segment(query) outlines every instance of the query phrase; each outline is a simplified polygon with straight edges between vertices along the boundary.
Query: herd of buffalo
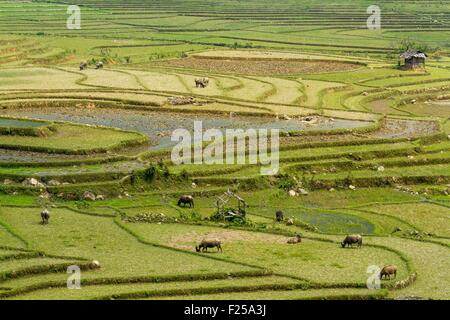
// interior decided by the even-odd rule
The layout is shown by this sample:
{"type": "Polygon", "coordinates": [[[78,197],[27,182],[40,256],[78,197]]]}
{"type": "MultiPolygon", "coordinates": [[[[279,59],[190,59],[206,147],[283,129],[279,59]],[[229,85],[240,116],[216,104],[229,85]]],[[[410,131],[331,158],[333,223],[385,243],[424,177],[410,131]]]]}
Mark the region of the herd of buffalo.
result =
{"type": "MultiPolygon", "coordinates": [[[[208,248],[216,248],[218,252],[223,252],[221,239],[203,239],[198,246],[194,247],[197,252],[208,252],[208,248]]],[[[347,235],[341,243],[342,248],[349,247],[353,247],[354,244],[359,248],[361,248],[363,243],[363,239],[361,235],[347,235]]],[[[397,271],[397,267],[393,265],[388,265],[383,268],[380,273],[380,279],[390,279],[392,275],[396,278],[397,271]]],[[[178,200],[177,205],[180,207],[184,207],[188,206],[193,209],[194,205],[194,200],[193,196],[189,195],[182,195],[178,200]]],[[[50,219],[50,212],[46,209],[41,212],[41,223],[44,225],[48,224],[50,219]]],[[[302,242],[301,236],[297,234],[293,237],[287,239],[287,244],[297,244],[302,242]]],[[[286,220],[282,211],[277,211],[275,214],[275,220],[278,222],[282,222],[286,220]]]]}

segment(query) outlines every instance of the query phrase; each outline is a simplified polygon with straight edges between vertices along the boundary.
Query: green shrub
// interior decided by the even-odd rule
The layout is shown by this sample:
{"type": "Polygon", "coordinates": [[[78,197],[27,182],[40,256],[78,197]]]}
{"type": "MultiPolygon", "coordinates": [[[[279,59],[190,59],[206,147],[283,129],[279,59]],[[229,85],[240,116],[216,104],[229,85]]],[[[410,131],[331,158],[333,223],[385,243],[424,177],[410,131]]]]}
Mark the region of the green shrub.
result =
{"type": "Polygon", "coordinates": [[[280,189],[286,190],[286,191],[290,190],[296,186],[297,186],[298,182],[291,176],[287,174],[283,174],[278,176],[278,182],[277,187],[280,189]]]}

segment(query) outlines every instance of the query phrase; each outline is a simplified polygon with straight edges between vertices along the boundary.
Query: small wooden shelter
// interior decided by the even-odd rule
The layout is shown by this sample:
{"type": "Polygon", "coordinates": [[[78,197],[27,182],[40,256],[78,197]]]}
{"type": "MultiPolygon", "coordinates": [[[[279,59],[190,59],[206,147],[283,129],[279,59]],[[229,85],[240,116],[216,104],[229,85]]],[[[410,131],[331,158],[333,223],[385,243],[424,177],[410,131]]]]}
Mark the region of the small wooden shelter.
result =
{"type": "Polygon", "coordinates": [[[400,55],[400,58],[404,60],[404,64],[403,66],[404,68],[409,70],[424,67],[426,58],[428,57],[426,53],[420,51],[418,50],[410,49],[400,55]]]}
{"type": "Polygon", "coordinates": [[[230,190],[228,189],[225,193],[217,197],[216,205],[218,214],[222,215],[225,220],[232,219],[237,216],[241,217],[245,217],[246,212],[247,204],[244,199],[239,196],[230,190]],[[237,203],[237,209],[230,202],[233,198],[237,203]]]}

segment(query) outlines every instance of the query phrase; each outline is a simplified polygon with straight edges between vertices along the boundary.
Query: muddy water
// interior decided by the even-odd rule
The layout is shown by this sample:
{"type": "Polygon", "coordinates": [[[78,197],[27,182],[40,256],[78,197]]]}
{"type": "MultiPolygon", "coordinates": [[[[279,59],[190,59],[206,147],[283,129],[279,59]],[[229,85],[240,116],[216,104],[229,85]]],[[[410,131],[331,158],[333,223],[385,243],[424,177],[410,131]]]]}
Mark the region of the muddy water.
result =
{"type": "Polygon", "coordinates": [[[322,118],[318,116],[314,124],[296,119],[286,120],[278,120],[274,118],[252,117],[243,117],[239,116],[231,117],[224,115],[201,114],[157,112],[145,112],[129,110],[107,109],[53,108],[26,108],[22,109],[10,109],[2,110],[2,114],[11,116],[26,117],[48,120],[68,121],[77,123],[108,126],[140,132],[148,136],[153,144],[149,147],[153,150],[172,146],[176,143],[171,142],[171,134],[175,129],[182,128],[192,132],[194,127],[194,121],[202,121],[203,130],[214,128],[223,131],[228,128],[255,129],[265,128],[270,129],[278,129],[282,132],[300,130],[326,130],[367,126],[369,122],[363,121],[322,118]]]}

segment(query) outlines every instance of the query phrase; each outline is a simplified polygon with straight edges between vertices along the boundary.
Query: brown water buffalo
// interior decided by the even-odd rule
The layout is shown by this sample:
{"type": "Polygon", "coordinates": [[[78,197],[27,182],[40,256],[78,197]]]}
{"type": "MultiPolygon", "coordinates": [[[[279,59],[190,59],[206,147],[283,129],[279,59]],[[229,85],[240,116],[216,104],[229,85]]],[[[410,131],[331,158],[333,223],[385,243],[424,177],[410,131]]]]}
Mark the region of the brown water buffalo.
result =
{"type": "Polygon", "coordinates": [[[49,211],[46,209],[45,209],[41,212],[41,216],[42,224],[44,225],[49,223],[50,215],[49,211]]]}
{"type": "Polygon", "coordinates": [[[284,219],[284,213],[280,210],[276,212],[276,221],[279,222],[283,221],[284,219]]]}
{"type": "Polygon", "coordinates": [[[380,279],[387,278],[390,280],[392,274],[393,276],[394,274],[394,278],[396,278],[397,271],[397,267],[394,265],[390,265],[383,267],[383,268],[380,273],[380,279]]]}
{"type": "Polygon", "coordinates": [[[357,244],[359,248],[362,246],[362,236],[360,235],[347,235],[346,237],[341,244],[344,249],[346,246],[351,247],[353,247],[353,244],[357,244]]]}
{"type": "Polygon", "coordinates": [[[208,240],[204,239],[205,240],[202,240],[198,247],[197,245],[195,248],[197,252],[207,252],[208,248],[212,248],[216,247],[217,248],[217,252],[223,252],[221,245],[221,241],[217,239],[212,239],[208,240]]]}
{"type": "Polygon", "coordinates": [[[188,203],[189,205],[189,207],[192,208],[194,207],[194,198],[192,196],[188,195],[184,195],[179,198],[177,205],[181,207],[181,205],[186,206],[188,203]]]}

